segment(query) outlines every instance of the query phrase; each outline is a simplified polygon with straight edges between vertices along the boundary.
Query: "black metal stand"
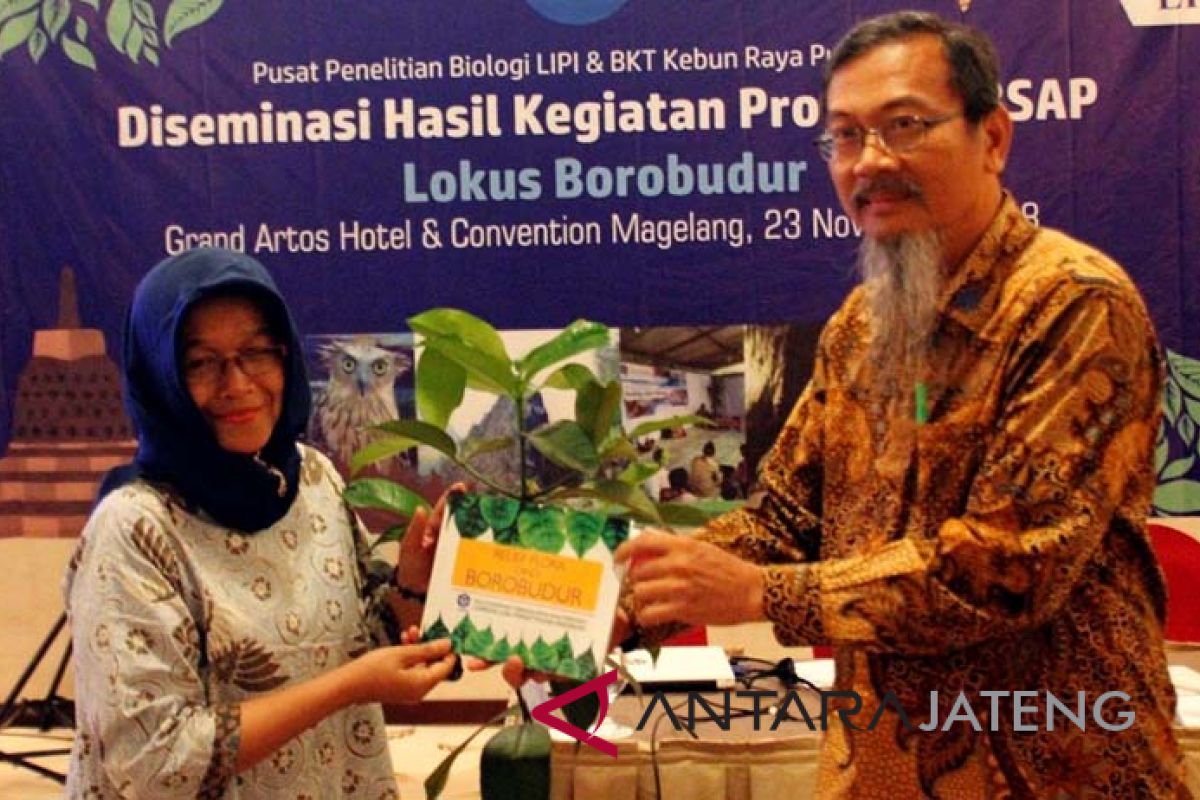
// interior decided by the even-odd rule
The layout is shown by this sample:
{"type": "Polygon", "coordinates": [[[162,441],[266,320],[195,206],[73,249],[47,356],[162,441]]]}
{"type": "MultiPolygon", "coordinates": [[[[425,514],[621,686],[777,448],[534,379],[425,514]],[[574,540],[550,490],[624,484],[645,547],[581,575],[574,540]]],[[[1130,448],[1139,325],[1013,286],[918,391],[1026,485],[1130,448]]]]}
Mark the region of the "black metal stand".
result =
{"type": "MultiPolygon", "coordinates": [[[[56,694],[71,655],[71,644],[69,640],[59,663],[53,680],[44,699],[37,701],[19,701],[21,693],[65,625],[67,618],[64,611],[54,624],[6,699],[0,713],[0,731],[14,724],[35,725],[43,732],[55,727],[74,727],[74,703],[56,694]]],[[[0,749],[0,761],[19,766],[61,783],[65,783],[66,775],[32,762],[29,759],[70,754],[70,748],[11,753],[0,749]]]]}

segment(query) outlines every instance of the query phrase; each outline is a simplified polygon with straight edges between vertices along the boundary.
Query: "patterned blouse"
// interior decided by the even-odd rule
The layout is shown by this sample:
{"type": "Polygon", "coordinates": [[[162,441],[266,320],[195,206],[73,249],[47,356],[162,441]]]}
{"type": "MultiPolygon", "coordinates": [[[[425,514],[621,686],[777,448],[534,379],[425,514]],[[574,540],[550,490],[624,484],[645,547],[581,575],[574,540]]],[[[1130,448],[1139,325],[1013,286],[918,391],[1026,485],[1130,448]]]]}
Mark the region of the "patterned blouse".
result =
{"type": "Polygon", "coordinates": [[[831,714],[821,764],[822,797],[962,798],[1087,796],[1109,798],[1184,797],[1182,756],[1170,728],[1176,705],[1163,651],[1164,581],[1148,542],[1145,519],[1155,480],[1152,464],[1164,373],[1155,333],[1136,289],[1117,264],[1057,231],[1032,227],[1009,196],[980,243],[942,291],[940,324],[926,376],[928,421],[917,425],[910,387],[888,393],[888,375],[867,359],[868,327],[861,289],[853,292],[822,333],[814,374],[760,471],[763,502],[720,518],[699,535],[749,560],[768,565],[764,608],[782,643],[836,645],[836,689],[858,691],[864,702],[854,730],[831,714]],[[1084,728],[1060,714],[1047,731],[1049,692],[1078,712],[1079,691],[1084,693],[1084,728]],[[1109,690],[1125,692],[1129,702],[1111,698],[1099,707],[1109,727],[1120,727],[1121,711],[1134,711],[1134,723],[1111,731],[1092,719],[1096,703],[1109,690]],[[865,730],[889,691],[907,711],[909,726],[890,705],[872,730],[865,730]],[[977,718],[946,723],[961,693],[977,718]],[[1038,709],[1014,720],[1014,704],[1038,709]],[[1013,699],[1016,690],[1038,693],[1013,699]]]}
{"type": "Polygon", "coordinates": [[[342,481],[324,456],[302,445],[301,489],[290,511],[272,527],[247,537],[185,510],[170,493],[139,480],[108,495],[92,515],[67,571],[66,588],[75,652],[77,730],[66,795],[73,798],[264,798],[397,797],[381,708],[375,704],[350,707],[323,720],[250,769],[234,775],[240,728],[239,701],[312,677],[349,661],[369,648],[382,599],[366,577],[364,533],[341,499],[342,481]]]}

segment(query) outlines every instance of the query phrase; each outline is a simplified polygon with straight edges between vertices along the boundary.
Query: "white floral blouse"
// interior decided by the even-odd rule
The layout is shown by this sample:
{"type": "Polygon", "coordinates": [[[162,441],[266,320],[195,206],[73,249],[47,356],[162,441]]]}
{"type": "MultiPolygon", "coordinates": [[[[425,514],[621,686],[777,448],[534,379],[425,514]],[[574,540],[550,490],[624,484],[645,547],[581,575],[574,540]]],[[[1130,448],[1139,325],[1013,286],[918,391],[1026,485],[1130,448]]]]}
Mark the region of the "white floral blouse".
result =
{"type": "Polygon", "coordinates": [[[328,717],[249,770],[234,774],[240,731],[240,701],[309,678],[349,661],[371,646],[378,596],[371,598],[373,583],[367,579],[363,530],[341,499],[342,481],[324,456],[302,445],[301,489],[290,511],[272,527],[249,536],[236,533],[185,509],[169,491],[138,480],[108,495],[91,516],[67,572],[65,585],[75,651],[77,730],[66,794],[72,798],[262,798],[398,798],[388,752],[382,709],[376,704],[352,707],[328,717]]]}

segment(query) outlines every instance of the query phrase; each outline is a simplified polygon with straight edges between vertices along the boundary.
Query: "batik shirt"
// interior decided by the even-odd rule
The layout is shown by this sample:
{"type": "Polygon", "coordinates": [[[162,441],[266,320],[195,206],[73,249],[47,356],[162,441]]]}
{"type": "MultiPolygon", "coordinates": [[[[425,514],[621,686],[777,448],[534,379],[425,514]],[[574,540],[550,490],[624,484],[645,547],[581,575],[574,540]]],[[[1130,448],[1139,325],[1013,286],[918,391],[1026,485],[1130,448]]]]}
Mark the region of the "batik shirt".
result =
{"type": "Polygon", "coordinates": [[[75,646],[77,736],[70,761],[69,798],[268,798],[397,798],[381,708],[376,704],[353,706],[334,714],[292,740],[252,768],[235,775],[241,701],[314,677],[345,663],[369,649],[379,597],[369,597],[362,530],[341,499],[342,482],[325,457],[304,446],[299,495],[288,512],[274,526],[250,535],[239,535],[183,508],[170,491],[137,480],[107,496],[91,516],[67,574],[67,596],[75,646]]]}
{"type": "Polygon", "coordinates": [[[1086,796],[1108,798],[1183,797],[1181,754],[1170,729],[1176,703],[1163,652],[1164,581],[1148,542],[1145,520],[1156,478],[1152,466],[1162,386],[1162,358],[1143,303],[1126,274],[1104,255],[1057,232],[1032,226],[1007,197],[998,216],[940,294],[940,320],[922,381],[927,389],[927,422],[918,425],[914,386],[896,386],[893,372],[870,356],[869,322],[861,288],[852,293],[821,335],[813,377],[761,467],[762,502],[716,520],[702,536],[743,557],[766,565],[764,609],[782,643],[836,645],[836,689],[859,692],[864,709],[847,724],[831,714],[820,766],[822,797],[957,798],[1086,796]],[[1085,693],[1085,729],[1058,713],[1053,733],[1047,730],[1049,692],[1077,713],[1079,692],[1085,693]],[[1137,715],[1125,730],[1105,730],[1091,716],[1098,700],[1108,691],[1125,692],[1129,702],[1111,698],[1100,705],[1103,720],[1119,727],[1123,710],[1137,715]],[[961,692],[977,721],[962,716],[946,727],[961,692]],[[909,717],[909,726],[884,698],[890,691],[909,717]],[[932,723],[931,693],[936,690],[938,718],[928,733],[917,726],[932,723]],[[865,730],[881,702],[886,710],[872,730],[865,730]],[[1038,710],[1014,720],[1014,703],[1038,710]]]}

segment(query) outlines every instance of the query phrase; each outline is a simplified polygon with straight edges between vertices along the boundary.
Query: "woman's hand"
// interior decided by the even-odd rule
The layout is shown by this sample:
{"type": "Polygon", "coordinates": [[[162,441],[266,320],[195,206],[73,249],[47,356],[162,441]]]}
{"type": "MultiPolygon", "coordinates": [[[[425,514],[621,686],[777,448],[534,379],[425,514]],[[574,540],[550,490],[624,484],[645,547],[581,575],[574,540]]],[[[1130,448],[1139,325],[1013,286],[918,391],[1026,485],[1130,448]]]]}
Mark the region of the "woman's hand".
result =
{"type": "Polygon", "coordinates": [[[352,694],[358,703],[377,702],[388,704],[410,704],[418,702],[434,687],[451,674],[457,656],[451,652],[450,639],[440,639],[423,643],[389,647],[372,650],[351,663],[353,689],[352,694]]]}
{"type": "Polygon", "coordinates": [[[413,514],[400,547],[395,576],[396,583],[414,592],[425,594],[428,589],[438,539],[449,497],[453,493],[466,492],[466,486],[458,482],[443,493],[431,512],[419,507],[413,514]]]}

